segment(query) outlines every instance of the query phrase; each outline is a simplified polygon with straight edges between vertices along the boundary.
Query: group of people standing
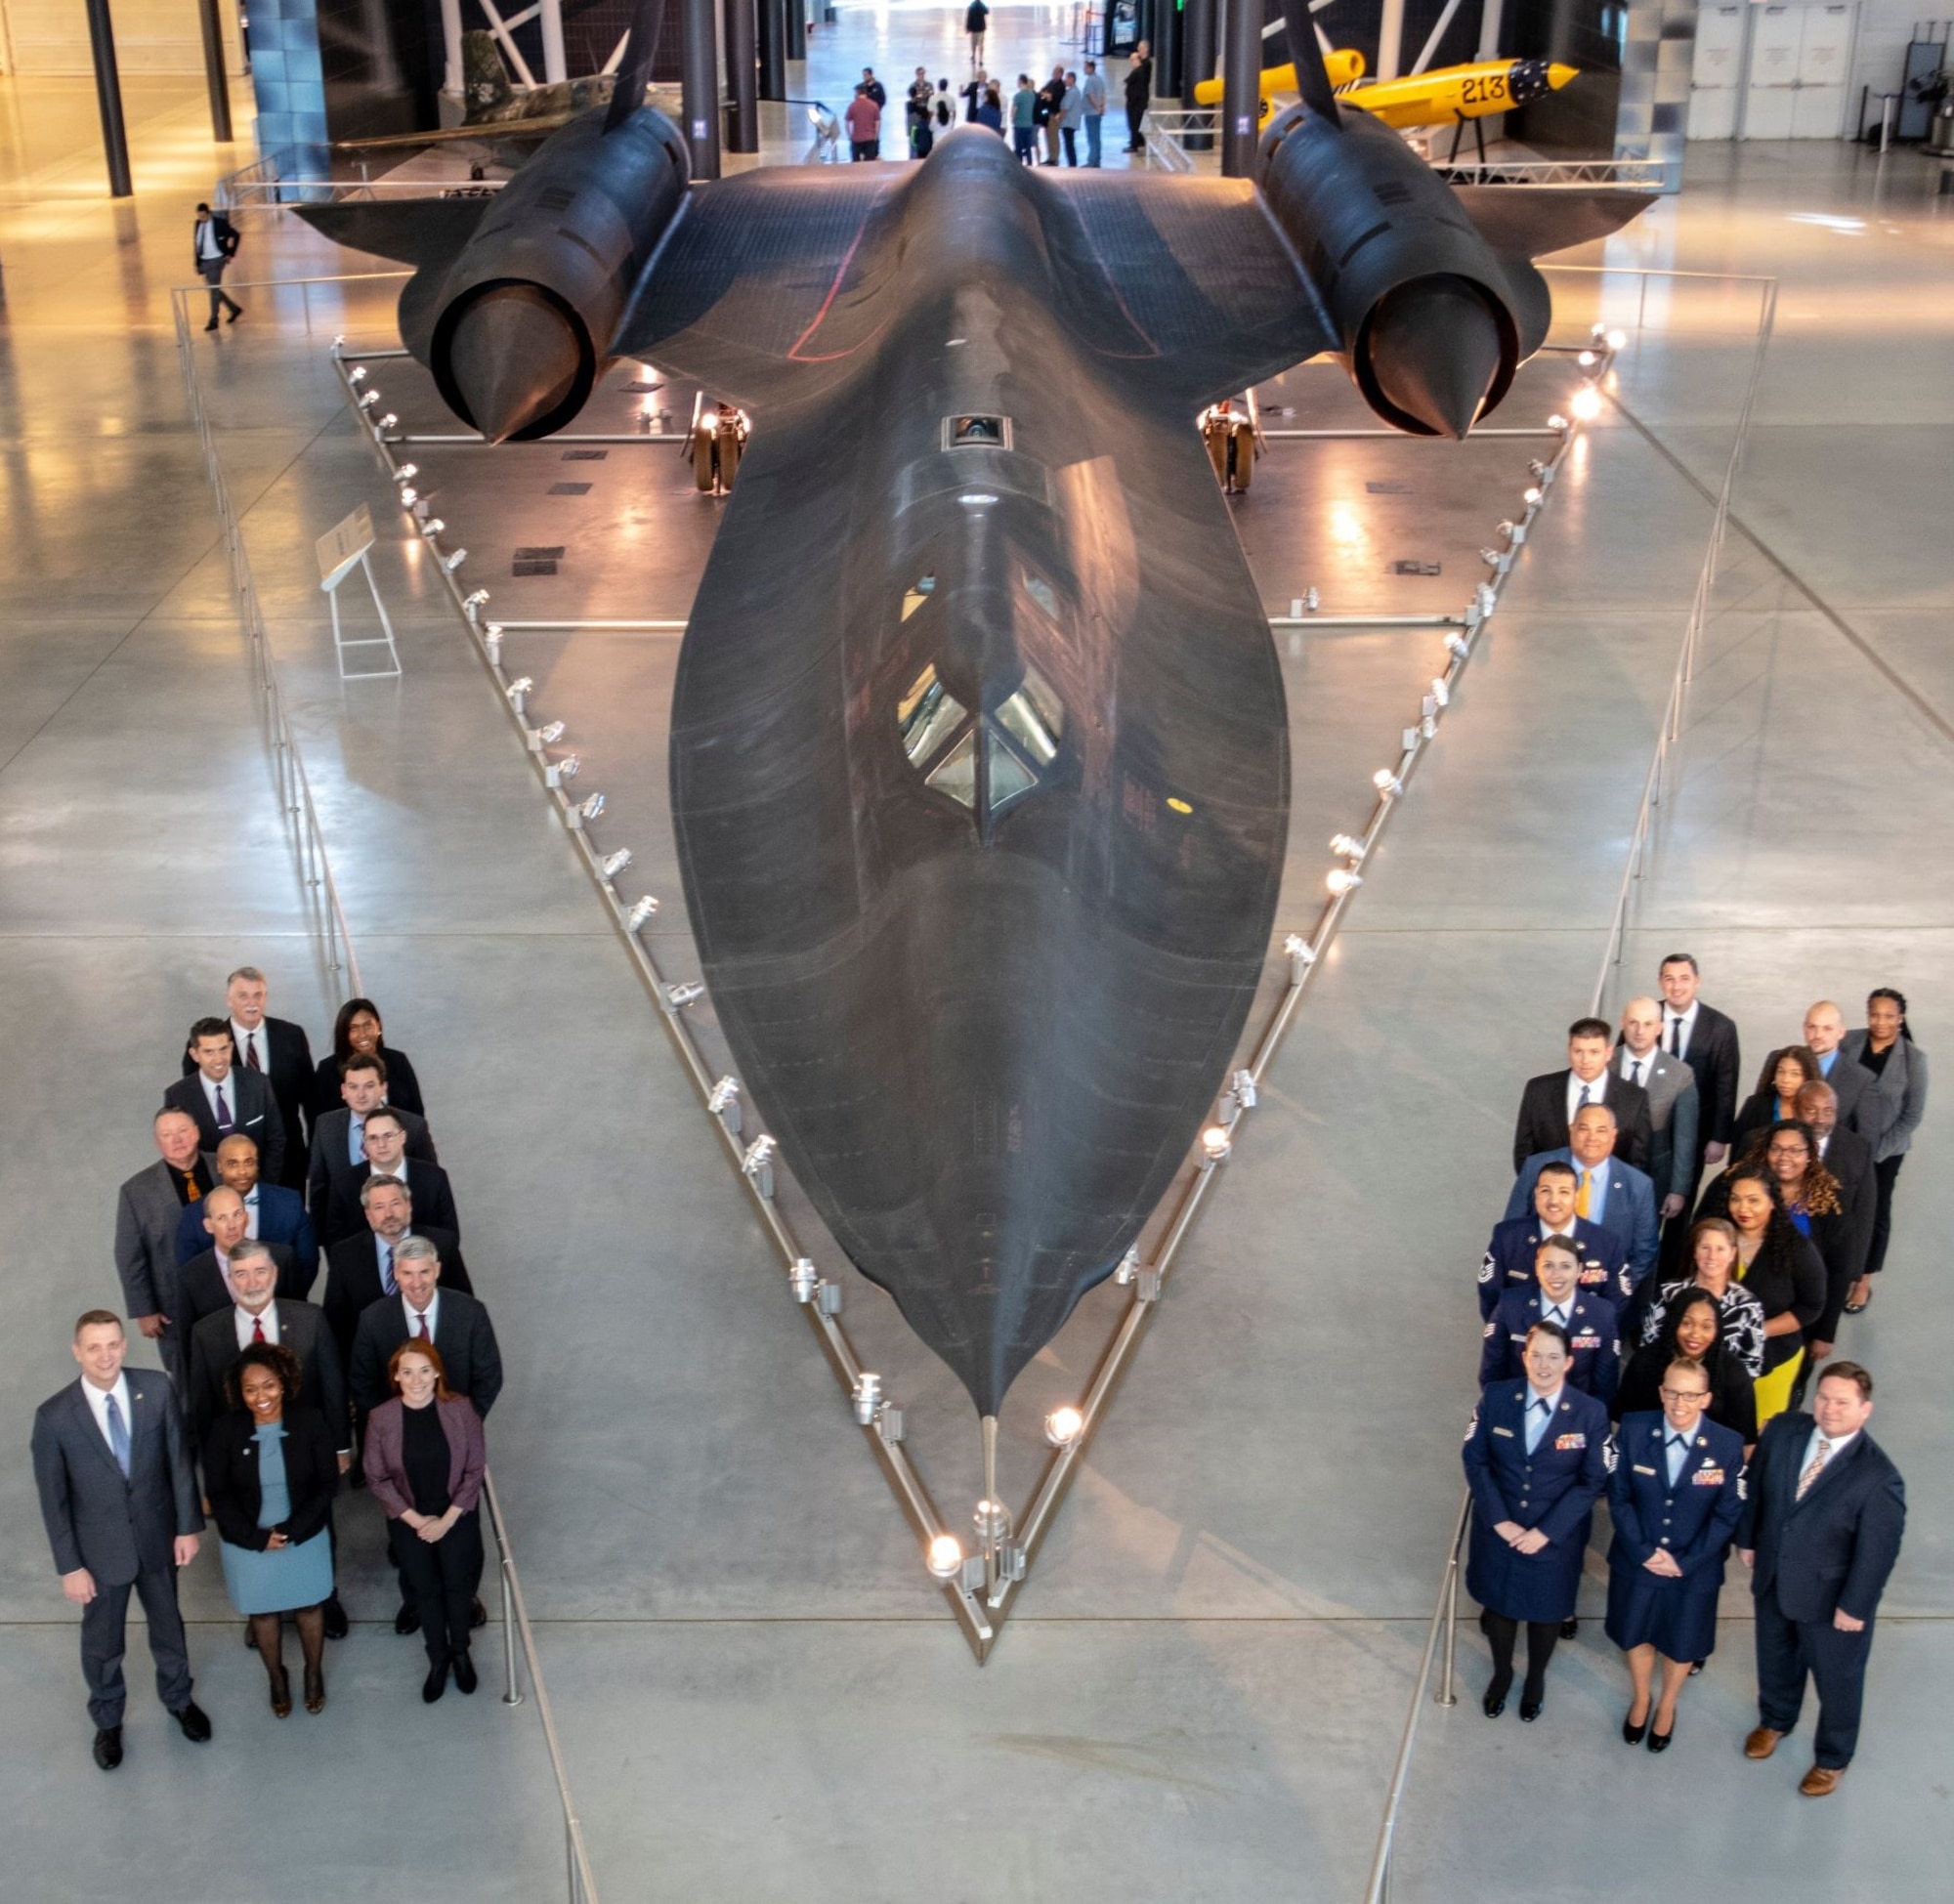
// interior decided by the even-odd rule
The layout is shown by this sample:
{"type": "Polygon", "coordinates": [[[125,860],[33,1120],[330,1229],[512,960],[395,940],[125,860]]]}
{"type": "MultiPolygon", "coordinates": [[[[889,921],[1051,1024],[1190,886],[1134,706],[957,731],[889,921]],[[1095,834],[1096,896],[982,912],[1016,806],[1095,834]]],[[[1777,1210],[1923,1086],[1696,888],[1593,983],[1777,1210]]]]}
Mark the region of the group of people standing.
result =
{"type": "Polygon", "coordinates": [[[1463,1450],[1472,1512],[1466,1575],[1494,1659],[1482,1708],[1498,1718],[1511,1691],[1519,1628],[1528,1634],[1519,1717],[1538,1719],[1555,1642],[1577,1631],[1576,1597],[1595,1506],[1605,1496],[1612,1523],[1605,1631],[1626,1656],[1631,1689],[1623,1740],[1658,1754],[1672,1742],[1680,1688],[1715,1650],[1718,1599],[1733,1545],[1752,1574],[1761,1717],[1744,1751],[1764,1759],[1797,1724],[1808,1680],[1820,1707],[1805,1796],[1831,1793],[1854,1754],[1874,1616],[1904,1533],[1904,1488],[1895,1466],[1865,1430],[1875,1405],[1872,1374],[1835,1354],[1842,1319],[1869,1306],[1886,1261],[1895,1180],[1926,1109],[1929,1069],[1894,990],[1874,991],[1860,1031],[1828,999],[1809,1007],[1800,1041],[1772,1050],[1742,1103],[1737,1027],[1700,998],[1697,960],[1681,952],[1661,962],[1658,997],[1632,999],[1618,1028],[1592,1017],[1570,1026],[1567,1068],[1528,1081],[1512,1147],[1517,1180],[1479,1268],[1482,1391],[1463,1450]]]}
{"type": "MultiPolygon", "coordinates": [[[[1041,87],[1023,72],[1007,99],[1001,80],[991,78],[981,65],[985,9],[982,0],[971,0],[970,22],[973,75],[959,90],[963,122],[1010,136],[1016,155],[1023,164],[1097,168],[1103,165],[1103,122],[1109,103],[1108,82],[1097,58],[1083,59],[1081,71],[1057,63],[1041,87]]],[[[957,121],[948,78],[931,79],[919,65],[904,101],[908,156],[927,158],[938,137],[957,121]]],[[[881,158],[881,121],[888,105],[887,90],[867,66],[842,116],[854,162],[881,158]]],[[[1153,70],[1149,47],[1142,41],[1130,62],[1124,84],[1128,154],[1144,150],[1143,120],[1150,102],[1153,70]]]]}
{"type": "Polygon", "coordinates": [[[303,1026],[268,1016],[266,975],[249,965],[229,975],[225,1015],[197,1019],[150,1126],[158,1158],[120,1187],[114,1255],[128,1318],[95,1307],[78,1317],[70,1348],[81,1374],[36,1411],[31,1449],[42,1512],[64,1595],[81,1608],[81,1655],[98,1766],[112,1771],[123,1759],[125,1625],[132,1591],[145,1607],[159,1697],[188,1740],[207,1743],[213,1727],[194,1698],[176,1582],[214,1520],[227,1588],[266,1670],[271,1710],[282,1719],[294,1709],[281,1633],[287,1616],[300,1635],[302,1704],[314,1715],[325,1708],[324,1645],[350,1629],[337,1588],[335,1501],[346,1478],[380,1503],[402,1594],[394,1630],[423,1635],[425,1703],[478,1686],[469,1635],[487,1620],[477,1595],[485,1559],[478,1510],[487,1469],[483,1423],[503,1384],[499,1351],[486,1307],[472,1294],[451,1188],[439,1161],[412,1063],[386,1041],[378,1007],[355,997],[338,1013],[331,1054],[315,1066],[303,1026]],[[160,1354],[161,1372],[127,1366],[130,1328],[160,1354]],[[323,1300],[310,1299],[323,1263],[323,1300]]]}

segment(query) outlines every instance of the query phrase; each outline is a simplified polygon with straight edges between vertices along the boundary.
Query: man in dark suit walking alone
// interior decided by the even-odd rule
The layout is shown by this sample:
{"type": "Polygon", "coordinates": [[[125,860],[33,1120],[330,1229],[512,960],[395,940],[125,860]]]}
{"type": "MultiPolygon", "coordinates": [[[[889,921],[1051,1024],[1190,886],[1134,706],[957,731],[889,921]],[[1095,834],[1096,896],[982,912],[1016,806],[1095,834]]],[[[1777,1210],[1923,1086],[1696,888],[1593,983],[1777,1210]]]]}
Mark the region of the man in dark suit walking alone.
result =
{"type": "Polygon", "coordinates": [[[40,1503],[64,1595],[81,1608],[81,1660],[97,1730],[92,1753],[100,1768],[112,1771],[122,1760],[127,1607],[132,1587],[145,1607],[159,1697],[190,1742],[206,1743],[213,1728],[194,1701],[175,1574],[194,1560],[203,1522],[178,1407],[165,1378],[156,1372],[123,1370],[126,1336],[120,1320],[109,1311],[92,1310],[79,1317],[71,1348],[82,1375],[42,1404],[36,1413],[30,1445],[40,1503]]]}
{"type": "Polygon", "coordinates": [[[1748,1758],[1768,1759],[1799,1718],[1807,1676],[1814,1682],[1819,1704],[1813,1764],[1798,1789],[1815,1798],[1835,1790],[1857,1746],[1865,1673],[1877,1607],[1900,1549],[1905,1518],[1904,1485],[1891,1460],[1863,1430],[1873,1411],[1871,1375],[1854,1363],[1829,1364],[1819,1380],[1811,1414],[1783,1413],[1767,1425],[1750,1463],[1748,1495],[1734,1537],[1742,1558],[1752,1567],[1760,1690],[1760,1723],[1744,1744],[1748,1758]]]}

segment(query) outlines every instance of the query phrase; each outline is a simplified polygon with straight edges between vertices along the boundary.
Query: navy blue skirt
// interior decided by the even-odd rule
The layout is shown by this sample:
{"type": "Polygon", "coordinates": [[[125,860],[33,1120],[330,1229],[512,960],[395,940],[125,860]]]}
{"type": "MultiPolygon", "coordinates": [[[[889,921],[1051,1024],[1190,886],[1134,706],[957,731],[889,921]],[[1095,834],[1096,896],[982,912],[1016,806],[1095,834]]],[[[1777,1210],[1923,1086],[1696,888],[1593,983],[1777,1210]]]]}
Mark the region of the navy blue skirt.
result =
{"type": "Polygon", "coordinates": [[[1604,1627],[1609,1639],[1625,1651],[1640,1645],[1653,1645],[1664,1657],[1680,1662],[1706,1661],[1715,1650],[1718,1607],[1722,1569],[1719,1567],[1694,1580],[1661,1579],[1642,1566],[1618,1562],[1611,1566],[1604,1627]]]}

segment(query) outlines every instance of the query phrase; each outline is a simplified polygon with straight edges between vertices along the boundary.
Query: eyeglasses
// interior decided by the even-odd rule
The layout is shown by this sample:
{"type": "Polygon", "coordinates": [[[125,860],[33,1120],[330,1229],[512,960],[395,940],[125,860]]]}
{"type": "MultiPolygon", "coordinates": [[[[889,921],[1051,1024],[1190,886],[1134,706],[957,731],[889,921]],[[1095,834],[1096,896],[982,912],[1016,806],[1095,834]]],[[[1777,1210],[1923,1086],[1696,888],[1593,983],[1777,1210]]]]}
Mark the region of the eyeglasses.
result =
{"type": "Polygon", "coordinates": [[[1689,1404],[1705,1405],[1710,1398],[1707,1390],[1678,1391],[1666,1386],[1659,1389],[1660,1396],[1666,1401],[1677,1405],[1689,1404]]]}

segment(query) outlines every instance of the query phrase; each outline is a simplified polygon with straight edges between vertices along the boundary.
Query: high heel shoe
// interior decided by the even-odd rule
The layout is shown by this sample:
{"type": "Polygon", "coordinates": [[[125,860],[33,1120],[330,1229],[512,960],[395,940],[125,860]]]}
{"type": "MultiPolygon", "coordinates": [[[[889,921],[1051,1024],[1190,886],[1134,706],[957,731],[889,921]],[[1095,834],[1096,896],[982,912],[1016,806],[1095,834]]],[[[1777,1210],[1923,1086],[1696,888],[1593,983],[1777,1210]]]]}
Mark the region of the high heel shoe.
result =
{"type": "Polygon", "coordinates": [[[279,1720],[288,1717],[292,1710],[288,1671],[282,1665],[270,1674],[270,1696],[271,1710],[279,1720]]]}
{"type": "Polygon", "coordinates": [[[431,1704],[438,1702],[444,1695],[448,1671],[448,1662],[445,1659],[430,1670],[424,1682],[422,1696],[424,1703],[431,1704]]]}
{"type": "Polygon", "coordinates": [[[1650,1730],[1647,1738],[1646,1749],[1650,1754],[1659,1754],[1668,1750],[1674,1738],[1675,1725],[1673,1720],[1670,1732],[1664,1733],[1650,1730]]]}
{"type": "Polygon", "coordinates": [[[304,1675],[304,1704],[309,1714],[317,1714],[323,1709],[326,1699],[322,1670],[307,1667],[304,1675]]]}
{"type": "Polygon", "coordinates": [[[1649,1724],[1649,1717],[1647,1714],[1640,1723],[1633,1721],[1632,1717],[1625,1716],[1622,1727],[1622,1736],[1625,1743],[1632,1747],[1641,1744],[1649,1724]]]}

